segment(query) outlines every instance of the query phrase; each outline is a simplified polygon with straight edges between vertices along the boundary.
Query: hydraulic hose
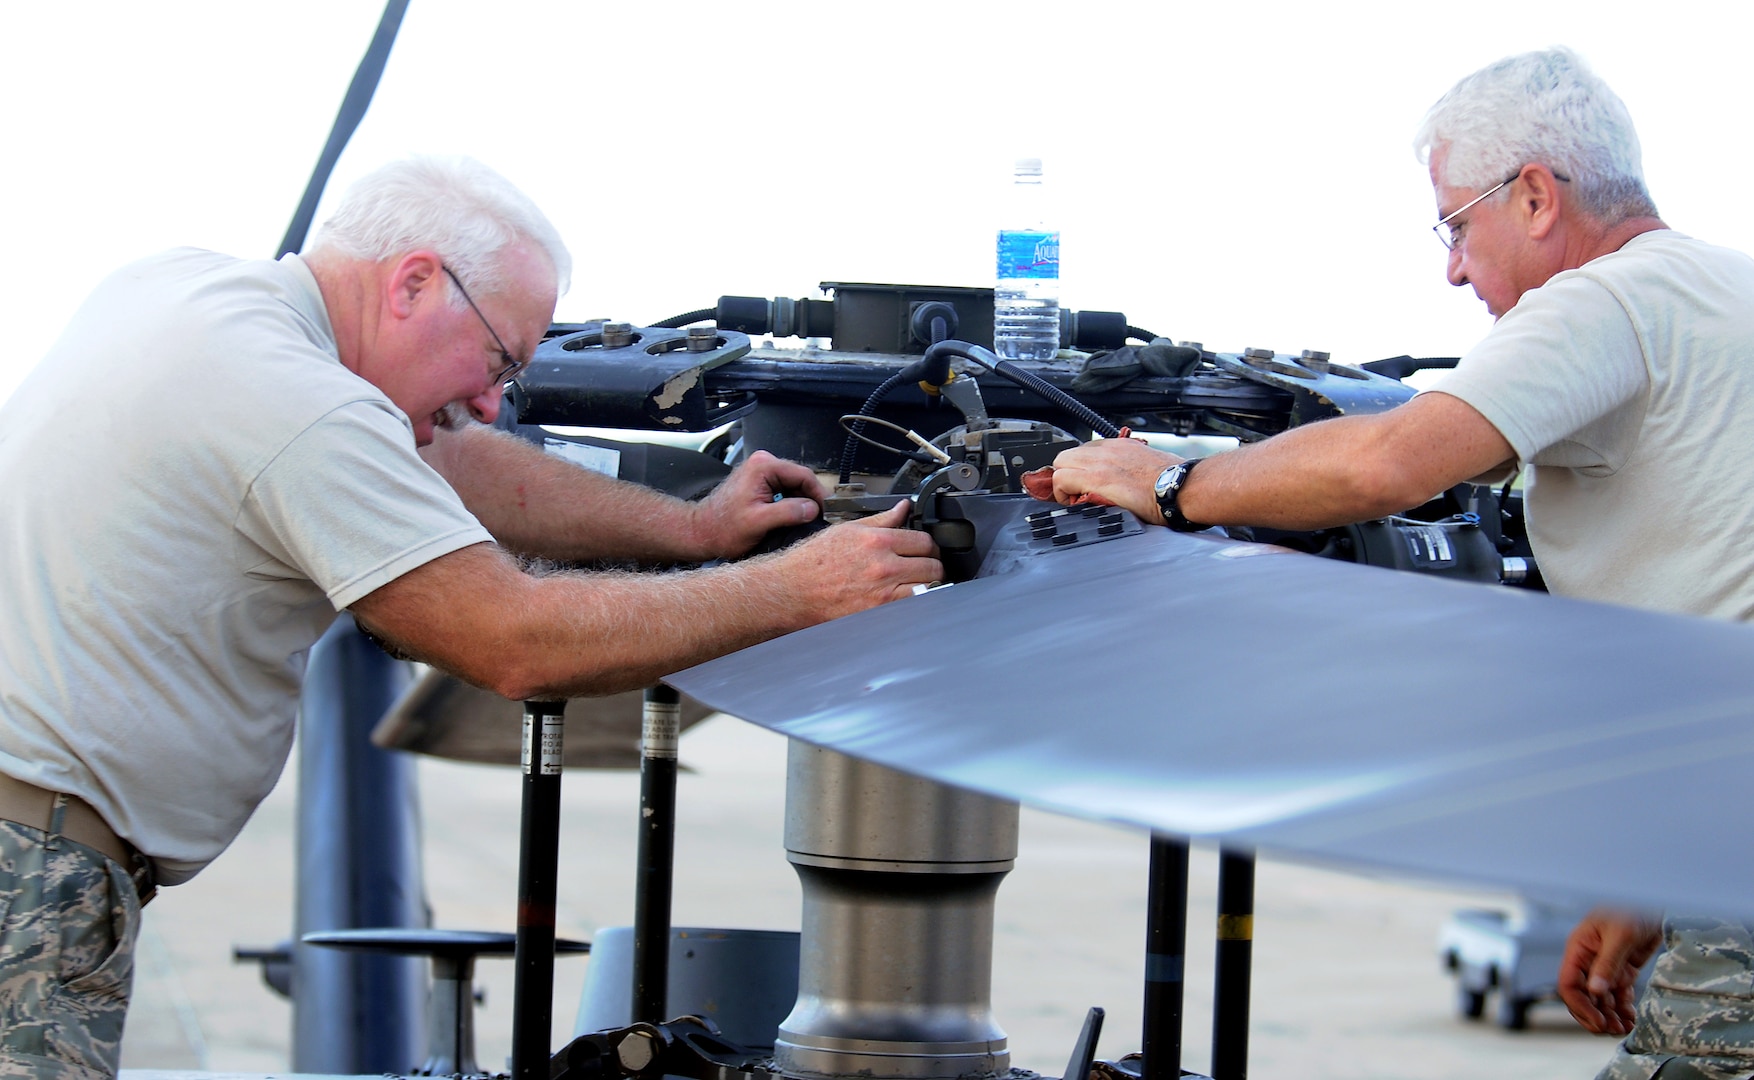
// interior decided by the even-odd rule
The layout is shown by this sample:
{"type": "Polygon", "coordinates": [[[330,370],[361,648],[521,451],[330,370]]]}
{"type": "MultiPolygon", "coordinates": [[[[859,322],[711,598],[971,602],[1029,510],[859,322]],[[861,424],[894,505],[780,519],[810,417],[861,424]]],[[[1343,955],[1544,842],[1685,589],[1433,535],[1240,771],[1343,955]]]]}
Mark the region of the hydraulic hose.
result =
{"type": "Polygon", "coordinates": [[[923,362],[935,361],[939,352],[968,359],[1016,383],[1069,413],[1090,427],[1093,431],[1106,437],[1119,436],[1119,428],[1076,398],[1008,360],[1001,360],[991,351],[967,342],[950,340],[935,344],[927,349],[923,362]]]}
{"type": "Polygon", "coordinates": [[[680,328],[692,323],[716,318],[717,311],[716,307],[700,309],[676,316],[651,324],[652,328],[680,328]]]}

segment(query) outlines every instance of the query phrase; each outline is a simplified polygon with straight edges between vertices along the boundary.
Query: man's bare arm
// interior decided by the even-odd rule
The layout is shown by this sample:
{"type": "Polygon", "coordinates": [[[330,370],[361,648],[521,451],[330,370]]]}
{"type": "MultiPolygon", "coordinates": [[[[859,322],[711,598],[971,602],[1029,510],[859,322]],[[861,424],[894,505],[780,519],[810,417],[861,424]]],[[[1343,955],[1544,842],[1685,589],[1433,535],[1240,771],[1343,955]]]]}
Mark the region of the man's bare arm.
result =
{"type": "Polygon", "coordinates": [[[701,561],[744,554],[770,529],[814,520],[825,493],[812,471],[759,452],[705,500],[693,503],[583,469],[518,438],[476,423],[451,430],[441,429],[421,455],[453,486],[465,504],[504,547],[519,553],[573,561],[597,558],[633,558],[654,561],[701,561]]]}
{"type": "Polygon", "coordinates": [[[600,694],[649,685],[662,675],[761,640],[908,595],[914,584],[940,580],[943,569],[926,534],[891,527],[905,521],[906,503],[885,514],[830,529],[784,551],[727,567],[673,574],[566,573],[536,577],[522,572],[513,557],[495,545],[481,544],[439,558],[370,593],[350,609],[364,626],[407,653],[514,700],[600,694]]]}
{"type": "MultiPolygon", "coordinates": [[[[1418,506],[1447,488],[1512,462],[1516,454],[1506,439],[1479,412],[1456,397],[1432,392],[1382,414],[1342,417],[1294,428],[1278,436],[1206,459],[1191,473],[1178,501],[1189,520],[1216,525],[1255,525],[1294,529],[1317,529],[1377,518],[1418,506]]],[[[1088,492],[1131,510],[1147,521],[1161,522],[1152,490],[1161,469],[1181,459],[1132,440],[1101,440],[1063,452],[1054,462],[1055,497],[1062,502],[1088,492]]]]}

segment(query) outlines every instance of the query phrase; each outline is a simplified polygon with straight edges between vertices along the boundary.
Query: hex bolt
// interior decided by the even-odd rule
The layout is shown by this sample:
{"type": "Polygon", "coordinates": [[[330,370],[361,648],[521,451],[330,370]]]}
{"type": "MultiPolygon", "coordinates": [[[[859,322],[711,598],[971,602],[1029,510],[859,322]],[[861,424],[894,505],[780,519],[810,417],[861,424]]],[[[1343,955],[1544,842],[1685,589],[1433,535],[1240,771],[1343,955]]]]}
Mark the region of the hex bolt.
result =
{"type": "Polygon", "coordinates": [[[631,345],[633,341],[631,324],[623,322],[605,322],[601,328],[602,342],[604,348],[622,348],[631,345]]]}
{"type": "Polygon", "coordinates": [[[1259,368],[1268,368],[1276,355],[1272,348],[1249,347],[1245,349],[1242,359],[1246,364],[1259,368]]]}
{"type": "Polygon", "coordinates": [[[650,1033],[642,1031],[634,1031],[625,1036],[616,1046],[617,1057],[622,1067],[630,1073],[638,1073],[649,1067],[658,1056],[657,1042],[650,1033]]]}
{"type": "Polygon", "coordinates": [[[717,328],[715,324],[708,324],[687,327],[686,336],[687,351],[696,353],[711,351],[718,346],[719,337],[717,328]]]}
{"type": "Polygon", "coordinates": [[[1313,350],[1306,350],[1301,353],[1301,365],[1310,370],[1322,373],[1328,373],[1331,369],[1331,354],[1325,351],[1313,350]]]}

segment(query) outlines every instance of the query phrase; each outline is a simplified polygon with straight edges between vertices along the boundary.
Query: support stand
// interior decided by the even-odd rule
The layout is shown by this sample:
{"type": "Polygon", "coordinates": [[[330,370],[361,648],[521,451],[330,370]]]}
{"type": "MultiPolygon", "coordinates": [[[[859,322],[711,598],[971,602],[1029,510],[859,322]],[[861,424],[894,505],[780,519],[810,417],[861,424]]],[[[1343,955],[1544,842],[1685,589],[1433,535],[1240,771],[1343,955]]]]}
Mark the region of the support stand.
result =
{"type": "Polygon", "coordinates": [[[1147,917],[1147,940],[1143,1030],[1142,1034],[1143,1080],[1180,1080],[1189,850],[1187,842],[1154,833],[1151,840],[1147,917]]]}
{"type": "Polygon", "coordinates": [[[678,691],[660,684],[645,690],[642,736],[640,818],[637,863],[633,965],[633,1020],[658,1024],[666,1018],[671,922],[680,703],[678,691]]]}
{"type": "Polygon", "coordinates": [[[1247,1080],[1255,861],[1253,852],[1221,848],[1220,853],[1211,1073],[1214,1080],[1247,1080]]]}
{"type": "Polygon", "coordinates": [[[513,1080],[548,1080],[552,1021],[560,795],[562,766],[564,701],[530,701],[525,703],[522,758],[523,794],[520,839],[518,910],[516,926],[512,1070],[513,1080]]]}

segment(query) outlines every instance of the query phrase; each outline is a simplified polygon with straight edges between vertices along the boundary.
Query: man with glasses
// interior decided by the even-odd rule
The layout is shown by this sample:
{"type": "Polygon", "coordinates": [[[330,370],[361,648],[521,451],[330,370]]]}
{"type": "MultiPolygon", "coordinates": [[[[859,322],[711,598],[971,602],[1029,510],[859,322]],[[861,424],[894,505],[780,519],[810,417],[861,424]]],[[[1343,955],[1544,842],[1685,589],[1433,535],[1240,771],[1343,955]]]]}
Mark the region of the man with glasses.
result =
{"type": "Polygon", "coordinates": [[[893,514],[827,529],[788,550],[720,568],[664,575],[524,573],[517,557],[701,562],[745,554],[771,529],[813,520],[826,493],[811,471],[758,452],[697,504],[581,470],[492,428],[505,381],[532,357],[570,272],[570,257],[552,226],[525,195],[483,166],[463,160],[410,160],[379,170],[353,187],[304,255],[252,262],[185,248],[130,265],[101,283],[43,362],[0,409],[0,963],[0,1076],[101,1077],[115,1073],[141,908],[155,885],[185,882],[227,846],[277,779],[288,753],[305,654],[341,610],[401,651],[514,699],[555,699],[648,686],[665,673],[782,633],[896,598],[942,576],[931,541],[893,514]]]}
{"type": "MultiPolygon", "coordinates": [[[[1435,388],[1386,413],[1324,420],[1197,462],[1184,461],[1131,440],[1103,440],[1062,453],[1055,462],[1054,495],[1063,502],[1088,493],[1180,530],[1226,525],[1316,529],[1382,517],[1416,506],[1464,480],[1503,481],[1519,466],[1533,470],[1526,503],[1531,544],[1553,592],[1653,609],[1745,621],[1754,617],[1754,342],[1754,259],[1674,233],[1659,219],[1643,182],[1638,139],[1621,100],[1569,50],[1555,49],[1502,60],[1460,81],[1426,116],[1415,145],[1429,165],[1450,283],[1471,286],[1498,322],[1435,388]]],[[[1672,1058],[1664,1077],[1745,1077],[1754,1071],[1754,937],[1738,922],[1670,917],[1666,928],[1645,917],[1599,912],[1574,930],[1561,972],[1561,994],[1581,1024],[1597,1032],[1628,1035],[1604,1078],[1648,1077],[1672,1058]],[[1666,938],[1668,949],[1635,1013],[1631,992],[1637,969],[1666,938]]]]}

